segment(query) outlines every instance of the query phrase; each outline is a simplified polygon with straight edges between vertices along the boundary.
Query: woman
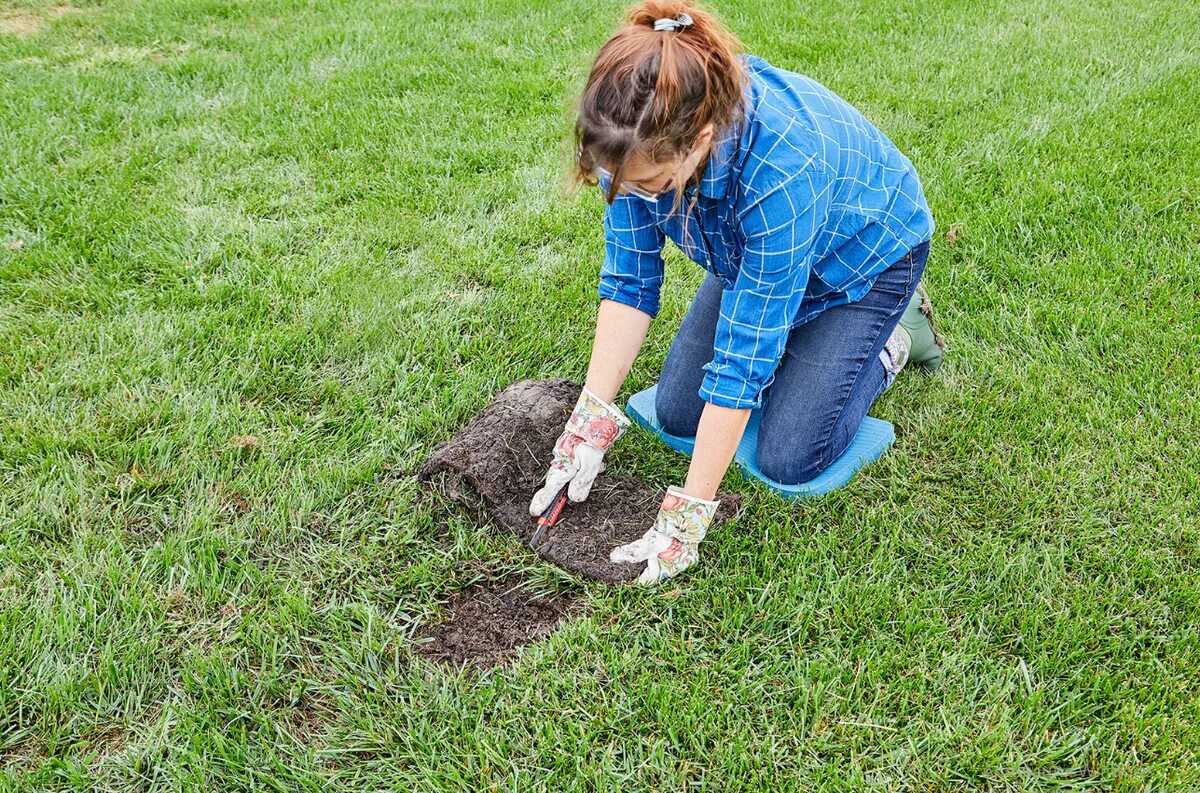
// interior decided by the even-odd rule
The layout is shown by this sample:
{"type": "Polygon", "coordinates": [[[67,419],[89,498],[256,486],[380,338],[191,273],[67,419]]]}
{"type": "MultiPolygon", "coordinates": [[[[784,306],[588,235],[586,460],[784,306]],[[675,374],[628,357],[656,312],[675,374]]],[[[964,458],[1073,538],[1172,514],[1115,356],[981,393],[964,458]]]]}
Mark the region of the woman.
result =
{"type": "Polygon", "coordinates": [[[669,488],[655,523],[640,540],[612,550],[613,561],[647,561],[642,584],[674,576],[697,561],[699,547],[719,503],[713,498],[754,408],[762,407],[757,462],[764,473],[782,483],[808,482],[839,457],[853,438],[870,405],[908,362],[939,365],[943,351],[919,285],[934,224],[912,162],[854,108],[815,81],[737,52],[737,43],[710,14],[669,0],[649,0],[635,7],[595,59],[580,103],[575,133],[578,177],[604,192],[606,256],[599,283],[600,308],[586,384],[557,444],[544,486],[531,499],[530,514],[539,515],[565,484],[571,501],[582,502],[603,465],[603,455],[630,424],[613,403],[658,309],[666,237],[708,271],[668,352],[657,392],[656,413],[668,433],[696,438],[684,486],[669,488]]]}

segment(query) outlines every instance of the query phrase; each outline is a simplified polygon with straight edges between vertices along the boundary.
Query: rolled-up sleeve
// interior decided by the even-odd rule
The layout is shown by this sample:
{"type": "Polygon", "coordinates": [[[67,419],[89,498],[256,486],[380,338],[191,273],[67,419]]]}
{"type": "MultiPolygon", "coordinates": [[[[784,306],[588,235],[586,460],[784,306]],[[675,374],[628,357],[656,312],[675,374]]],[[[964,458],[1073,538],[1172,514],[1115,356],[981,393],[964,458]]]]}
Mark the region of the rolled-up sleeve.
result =
{"type": "Polygon", "coordinates": [[[788,339],[789,332],[804,297],[812,269],[814,243],[829,214],[831,189],[829,178],[820,171],[806,170],[774,189],[745,209],[740,224],[746,237],[742,266],[732,288],[724,292],[715,334],[713,359],[706,367],[699,395],[705,402],[736,409],[760,407],[763,391],[770,385],[788,339]]]}
{"type": "Polygon", "coordinates": [[[663,273],[662,251],[666,237],[654,222],[650,210],[641,199],[626,195],[618,195],[611,205],[606,206],[603,223],[606,247],[606,255],[599,282],[599,297],[629,305],[653,317],[658,313],[663,273]]]}

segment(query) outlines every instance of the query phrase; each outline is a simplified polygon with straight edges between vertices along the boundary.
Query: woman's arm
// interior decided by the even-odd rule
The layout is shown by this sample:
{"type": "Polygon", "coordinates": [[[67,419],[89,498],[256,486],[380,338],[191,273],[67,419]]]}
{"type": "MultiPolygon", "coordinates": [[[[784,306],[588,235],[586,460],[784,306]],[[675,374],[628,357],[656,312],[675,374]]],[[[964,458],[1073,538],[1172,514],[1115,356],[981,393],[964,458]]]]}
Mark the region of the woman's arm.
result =
{"type": "Polygon", "coordinates": [[[809,276],[813,246],[829,212],[830,192],[828,176],[805,173],[797,177],[796,196],[781,187],[755,203],[741,221],[746,237],[742,266],[732,290],[725,290],[714,336],[714,357],[705,374],[699,394],[706,403],[699,425],[693,457],[684,489],[689,496],[712,500],[722,477],[733,458],[753,408],[761,404],[763,385],[768,382],[781,360],[793,320],[803,299],[809,276]]]}
{"type": "Polygon", "coordinates": [[[585,386],[605,402],[611,403],[619,390],[640,350],[646,336],[651,319],[650,315],[633,307],[607,299],[601,299],[592,352],[585,386]]]}
{"type": "MultiPolygon", "coordinates": [[[[586,380],[587,388],[610,404],[615,398],[641,348],[647,334],[651,317],[642,311],[612,300],[601,299],[592,353],[586,380]]],[[[696,444],[684,489],[687,495],[712,500],[725,473],[731,463],[750,416],[750,410],[728,408],[712,404],[705,404],[697,432],[696,444]]]]}
{"type": "Polygon", "coordinates": [[[698,427],[695,446],[684,488],[686,494],[693,497],[709,500],[715,499],[717,489],[734,456],[751,414],[751,409],[733,409],[709,403],[704,407],[698,427]]]}

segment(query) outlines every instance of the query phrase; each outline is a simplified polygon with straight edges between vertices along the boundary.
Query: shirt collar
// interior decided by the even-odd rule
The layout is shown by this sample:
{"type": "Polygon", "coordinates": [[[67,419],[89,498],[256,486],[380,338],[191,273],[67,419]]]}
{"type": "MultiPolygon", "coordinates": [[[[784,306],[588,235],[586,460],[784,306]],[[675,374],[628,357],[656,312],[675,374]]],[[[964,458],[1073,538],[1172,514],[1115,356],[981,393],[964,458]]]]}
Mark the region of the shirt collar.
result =
{"type": "Polygon", "coordinates": [[[735,160],[741,159],[739,150],[748,147],[746,137],[753,124],[756,112],[755,89],[753,85],[754,68],[758,63],[766,64],[761,59],[741,53],[738,58],[751,72],[751,79],[745,87],[743,98],[742,112],[737,122],[730,126],[713,146],[705,172],[698,189],[702,195],[719,200],[726,196],[735,160]]]}
{"type": "Polygon", "coordinates": [[[727,184],[730,174],[735,144],[734,130],[730,129],[714,144],[708,158],[704,174],[699,185],[699,192],[706,197],[717,199],[723,198],[727,191],[727,184]]]}
{"type": "Polygon", "coordinates": [[[700,182],[699,191],[704,196],[716,199],[724,198],[727,194],[728,184],[737,154],[742,132],[749,127],[748,111],[745,116],[727,130],[714,144],[706,166],[705,173],[700,182]]]}

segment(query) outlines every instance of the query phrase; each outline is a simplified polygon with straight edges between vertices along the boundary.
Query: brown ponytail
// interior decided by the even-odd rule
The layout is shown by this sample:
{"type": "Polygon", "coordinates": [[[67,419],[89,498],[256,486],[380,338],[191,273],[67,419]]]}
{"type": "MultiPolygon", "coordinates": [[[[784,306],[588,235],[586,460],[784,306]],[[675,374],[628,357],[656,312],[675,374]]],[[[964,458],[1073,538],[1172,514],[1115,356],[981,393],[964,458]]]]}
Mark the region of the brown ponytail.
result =
{"type": "MultiPolygon", "coordinates": [[[[615,177],[606,201],[612,203],[626,160],[638,152],[653,162],[676,156],[692,145],[705,126],[712,123],[717,137],[739,120],[746,74],[737,57],[741,45],[712,15],[693,5],[674,0],[645,0],[628,11],[623,26],[602,46],[594,62],[579,104],[575,129],[576,179],[590,185],[596,184],[595,166],[607,167],[615,177]],[[682,20],[670,30],[655,30],[655,21],[661,19],[682,20]]],[[[676,208],[680,202],[684,185],[676,185],[676,208]]]]}

